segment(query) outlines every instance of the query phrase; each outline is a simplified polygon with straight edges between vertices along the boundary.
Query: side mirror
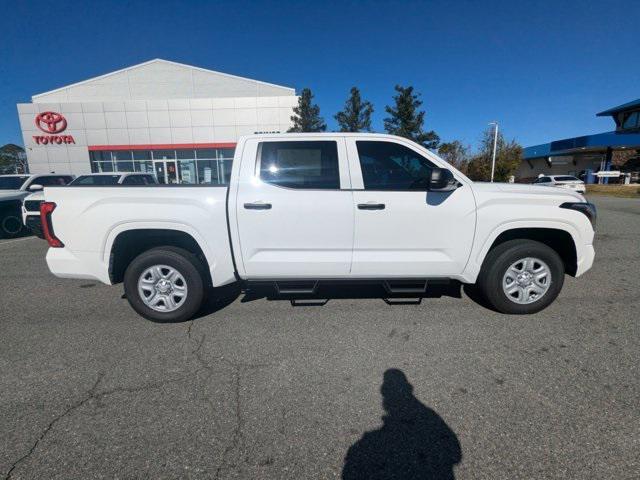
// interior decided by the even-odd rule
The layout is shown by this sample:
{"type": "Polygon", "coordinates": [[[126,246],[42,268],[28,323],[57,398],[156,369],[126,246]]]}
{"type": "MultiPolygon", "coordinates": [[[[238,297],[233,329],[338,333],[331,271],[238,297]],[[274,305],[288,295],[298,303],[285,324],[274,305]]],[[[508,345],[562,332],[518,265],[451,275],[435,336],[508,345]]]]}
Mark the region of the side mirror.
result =
{"type": "Polygon", "coordinates": [[[29,186],[29,191],[35,192],[38,191],[42,191],[44,187],[42,185],[38,184],[33,184],[29,186]]]}
{"type": "Polygon", "coordinates": [[[442,168],[433,168],[428,179],[428,191],[447,192],[457,189],[459,185],[457,181],[449,169],[442,168]]]}

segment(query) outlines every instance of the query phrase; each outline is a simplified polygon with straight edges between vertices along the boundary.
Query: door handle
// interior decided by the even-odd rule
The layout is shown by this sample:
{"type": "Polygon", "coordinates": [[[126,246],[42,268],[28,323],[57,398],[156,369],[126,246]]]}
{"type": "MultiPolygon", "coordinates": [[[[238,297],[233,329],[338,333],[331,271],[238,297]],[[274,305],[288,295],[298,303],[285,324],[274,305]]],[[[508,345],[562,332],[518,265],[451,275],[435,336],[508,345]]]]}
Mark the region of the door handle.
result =
{"type": "Polygon", "coordinates": [[[272,208],[272,205],[269,203],[259,202],[256,202],[252,203],[245,203],[244,206],[245,209],[254,210],[267,210],[272,208]]]}
{"type": "Polygon", "coordinates": [[[379,203],[365,203],[363,204],[359,204],[357,205],[358,209],[365,210],[384,210],[385,208],[385,204],[379,203]]]}

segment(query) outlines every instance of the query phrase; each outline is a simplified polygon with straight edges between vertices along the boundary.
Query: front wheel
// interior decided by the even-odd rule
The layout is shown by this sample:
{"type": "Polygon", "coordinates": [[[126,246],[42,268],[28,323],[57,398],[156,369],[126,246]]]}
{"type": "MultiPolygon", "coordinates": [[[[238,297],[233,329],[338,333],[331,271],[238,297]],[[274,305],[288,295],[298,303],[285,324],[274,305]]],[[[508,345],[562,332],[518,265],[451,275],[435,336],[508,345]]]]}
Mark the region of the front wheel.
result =
{"type": "Polygon", "coordinates": [[[478,286],[485,299],[497,310],[503,313],[514,314],[531,314],[541,311],[553,302],[561,291],[564,279],[564,263],[556,251],[542,243],[530,240],[512,240],[499,245],[490,251],[485,260],[478,281],[478,286]]]}
{"type": "Polygon", "coordinates": [[[124,287],[126,296],[133,309],[147,319],[159,322],[178,322],[185,321],[193,317],[201,306],[204,294],[203,266],[196,256],[185,250],[173,247],[158,247],[144,252],[136,257],[127,268],[124,277],[124,287]]]}

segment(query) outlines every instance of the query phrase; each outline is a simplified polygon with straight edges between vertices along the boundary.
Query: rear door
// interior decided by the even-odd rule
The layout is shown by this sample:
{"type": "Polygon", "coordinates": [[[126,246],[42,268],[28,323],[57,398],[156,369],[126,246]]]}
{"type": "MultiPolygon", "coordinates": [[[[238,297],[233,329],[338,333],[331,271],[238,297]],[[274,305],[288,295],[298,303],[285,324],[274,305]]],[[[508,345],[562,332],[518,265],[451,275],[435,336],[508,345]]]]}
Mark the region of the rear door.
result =
{"type": "Polygon", "coordinates": [[[468,180],[460,176],[460,187],[451,192],[427,192],[425,179],[430,169],[436,166],[444,167],[434,158],[430,159],[412,143],[386,137],[370,138],[347,137],[347,141],[354,192],[354,207],[355,221],[352,277],[397,278],[443,276],[455,276],[462,273],[471,251],[476,221],[476,206],[474,197],[468,180]]]}
{"type": "Polygon", "coordinates": [[[301,136],[294,139],[248,139],[244,147],[235,204],[241,262],[238,267],[245,278],[340,278],[349,276],[352,252],[354,220],[353,201],[344,139],[340,137],[301,136]]]}

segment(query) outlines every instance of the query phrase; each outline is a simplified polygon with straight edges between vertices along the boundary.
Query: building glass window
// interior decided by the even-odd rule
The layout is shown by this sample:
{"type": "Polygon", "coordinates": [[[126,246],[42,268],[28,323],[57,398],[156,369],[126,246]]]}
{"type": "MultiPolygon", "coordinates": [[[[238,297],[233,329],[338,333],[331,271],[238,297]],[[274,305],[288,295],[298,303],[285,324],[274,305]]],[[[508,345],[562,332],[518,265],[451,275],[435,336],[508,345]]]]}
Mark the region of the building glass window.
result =
{"type": "Polygon", "coordinates": [[[139,161],[150,160],[152,159],[151,152],[152,151],[146,150],[135,150],[132,152],[133,156],[133,160],[135,161],[139,161]]]}
{"type": "Polygon", "coordinates": [[[102,151],[90,151],[91,169],[92,173],[121,172],[138,172],[156,175],[154,166],[162,166],[161,171],[170,170],[178,173],[177,182],[185,184],[208,184],[213,185],[228,184],[231,173],[231,168],[234,152],[234,148],[214,149],[146,150],[124,150],[102,151]]]}
{"type": "Polygon", "coordinates": [[[114,171],[112,162],[95,162],[93,163],[92,164],[92,172],[95,173],[105,173],[105,172],[109,173],[114,171]]]}
{"type": "Polygon", "coordinates": [[[198,178],[200,184],[220,184],[218,177],[217,161],[213,160],[198,160],[197,165],[198,178]]]}
{"type": "Polygon", "coordinates": [[[156,160],[171,160],[176,158],[175,155],[175,150],[154,150],[152,151],[153,159],[156,160]]]}
{"type": "Polygon", "coordinates": [[[134,165],[135,169],[136,172],[147,173],[154,174],[153,163],[152,161],[134,161],[134,165]]]}
{"type": "Polygon", "coordinates": [[[115,167],[115,171],[122,172],[134,172],[134,165],[132,159],[132,151],[115,151],[111,153],[116,163],[115,167]]]}
{"type": "Polygon", "coordinates": [[[216,149],[196,149],[196,154],[198,159],[208,159],[208,160],[217,158],[217,153],[216,149]]]}

